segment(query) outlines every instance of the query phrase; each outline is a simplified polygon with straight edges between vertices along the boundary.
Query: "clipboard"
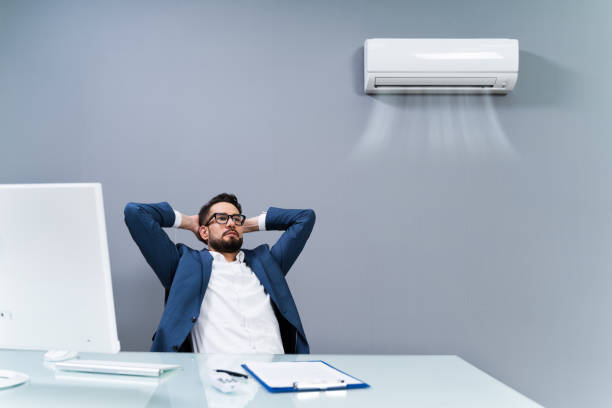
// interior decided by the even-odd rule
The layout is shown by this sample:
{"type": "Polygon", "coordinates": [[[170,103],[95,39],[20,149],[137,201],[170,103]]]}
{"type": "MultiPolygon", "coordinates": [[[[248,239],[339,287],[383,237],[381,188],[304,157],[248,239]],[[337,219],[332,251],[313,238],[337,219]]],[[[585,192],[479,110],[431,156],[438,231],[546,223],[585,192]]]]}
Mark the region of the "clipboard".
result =
{"type": "Polygon", "coordinates": [[[368,388],[370,385],[340,370],[321,360],[312,361],[280,362],[250,362],[240,365],[250,374],[265,388],[271,393],[313,391],[338,390],[368,388]]]}

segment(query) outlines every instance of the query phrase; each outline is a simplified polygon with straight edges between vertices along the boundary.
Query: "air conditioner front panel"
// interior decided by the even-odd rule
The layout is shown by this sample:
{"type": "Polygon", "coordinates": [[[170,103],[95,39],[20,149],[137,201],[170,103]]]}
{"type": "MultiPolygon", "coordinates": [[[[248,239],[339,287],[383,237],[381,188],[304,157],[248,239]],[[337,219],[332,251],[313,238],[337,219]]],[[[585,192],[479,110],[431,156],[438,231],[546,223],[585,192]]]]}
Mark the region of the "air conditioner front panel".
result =
{"type": "Polygon", "coordinates": [[[366,54],[365,69],[370,72],[441,72],[449,71],[458,72],[518,72],[518,41],[511,39],[368,39],[365,44],[366,54]]]}

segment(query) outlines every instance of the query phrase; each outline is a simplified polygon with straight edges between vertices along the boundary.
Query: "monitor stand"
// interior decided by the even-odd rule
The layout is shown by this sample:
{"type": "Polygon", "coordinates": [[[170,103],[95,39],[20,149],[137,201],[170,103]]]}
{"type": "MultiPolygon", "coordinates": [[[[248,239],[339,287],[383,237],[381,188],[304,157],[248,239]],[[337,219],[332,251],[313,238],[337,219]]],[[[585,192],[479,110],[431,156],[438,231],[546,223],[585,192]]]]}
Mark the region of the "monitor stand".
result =
{"type": "Polygon", "coordinates": [[[29,376],[27,374],[19,372],[8,370],[4,370],[0,369],[0,390],[1,390],[17,386],[26,382],[29,380],[29,376]]]}
{"type": "Polygon", "coordinates": [[[51,350],[46,352],[44,356],[44,361],[49,362],[54,362],[63,361],[76,358],[79,354],[75,351],[57,350],[51,350]]]}

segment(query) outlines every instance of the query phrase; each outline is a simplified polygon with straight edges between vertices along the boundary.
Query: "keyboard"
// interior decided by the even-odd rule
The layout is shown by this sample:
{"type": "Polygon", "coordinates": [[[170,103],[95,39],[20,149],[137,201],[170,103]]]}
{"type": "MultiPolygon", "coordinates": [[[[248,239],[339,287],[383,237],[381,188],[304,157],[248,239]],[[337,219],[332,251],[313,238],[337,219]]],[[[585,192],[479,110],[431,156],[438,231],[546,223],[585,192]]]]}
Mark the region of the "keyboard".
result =
{"type": "Polygon", "coordinates": [[[116,374],[125,375],[156,377],[167,371],[180,368],[180,365],[172,364],[143,363],[137,362],[106,361],[96,360],[87,360],[75,359],[56,363],[55,367],[62,370],[71,371],[94,373],[116,374]]]}

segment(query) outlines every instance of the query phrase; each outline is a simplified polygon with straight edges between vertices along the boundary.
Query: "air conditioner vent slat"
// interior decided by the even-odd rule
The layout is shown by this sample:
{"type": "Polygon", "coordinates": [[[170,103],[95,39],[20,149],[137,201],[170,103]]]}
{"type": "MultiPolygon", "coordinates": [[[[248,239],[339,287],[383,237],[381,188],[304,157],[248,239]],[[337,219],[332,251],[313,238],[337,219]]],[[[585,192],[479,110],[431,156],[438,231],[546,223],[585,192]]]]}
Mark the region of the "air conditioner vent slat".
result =
{"type": "Polygon", "coordinates": [[[493,88],[493,85],[376,85],[375,88],[493,88]]]}
{"type": "Polygon", "coordinates": [[[374,83],[375,88],[384,87],[446,87],[494,87],[497,78],[491,77],[452,77],[454,78],[446,77],[376,77],[374,83]]]}

